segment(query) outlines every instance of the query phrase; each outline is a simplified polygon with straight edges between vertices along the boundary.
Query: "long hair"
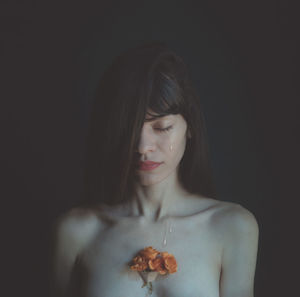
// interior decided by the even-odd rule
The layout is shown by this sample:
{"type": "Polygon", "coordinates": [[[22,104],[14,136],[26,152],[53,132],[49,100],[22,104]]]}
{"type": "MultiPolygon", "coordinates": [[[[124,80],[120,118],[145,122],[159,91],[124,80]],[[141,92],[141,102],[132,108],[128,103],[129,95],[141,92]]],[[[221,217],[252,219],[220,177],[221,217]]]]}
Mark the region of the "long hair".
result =
{"type": "Polygon", "coordinates": [[[103,203],[111,205],[124,202],[131,198],[134,191],[134,178],[138,157],[136,151],[146,114],[150,110],[156,114],[151,114],[151,119],[171,114],[181,114],[186,121],[191,136],[187,141],[184,155],[179,165],[178,176],[183,187],[190,193],[203,195],[215,198],[215,190],[210,163],[205,124],[199,99],[193,86],[186,66],[182,59],[163,43],[155,42],[138,46],[123,53],[116,58],[100,79],[92,107],[87,145],[87,161],[85,175],[85,200],[89,203],[103,203]]]}

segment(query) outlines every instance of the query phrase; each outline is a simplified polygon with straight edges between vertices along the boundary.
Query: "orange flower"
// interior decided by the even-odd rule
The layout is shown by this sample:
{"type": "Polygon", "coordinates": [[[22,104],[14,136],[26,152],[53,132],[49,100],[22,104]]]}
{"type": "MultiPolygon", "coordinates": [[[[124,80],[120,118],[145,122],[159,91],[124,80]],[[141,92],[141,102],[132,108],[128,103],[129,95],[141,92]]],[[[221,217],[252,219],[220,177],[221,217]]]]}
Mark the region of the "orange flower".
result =
{"type": "Polygon", "coordinates": [[[164,265],[167,270],[169,273],[173,273],[177,272],[177,263],[175,257],[173,255],[166,252],[162,252],[161,255],[164,261],[164,265]]]}
{"type": "Polygon", "coordinates": [[[143,258],[140,256],[136,256],[132,261],[132,265],[130,267],[132,270],[143,271],[147,269],[148,267],[147,261],[143,258]]]}
{"type": "Polygon", "coordinates": [[[177,263],[175,258],[173,255],[166,252],[160,252],[151,247],[147,247],[142,250],[135,256],[131,262],[130,268],[133,270],[142,271],[157,271],[158,273],[163,275],[167,273],[173,273],[177,271],[177,263]]]}
{"type": "Polygon", "coordinates": [[[150,260],[148,263],[150,269],[158,272],[163,275],[167,273],[168,272],[166,268],[165,267],[163,258],[159,257],[153,260],[150,260]]]}
{"type": "Polygon", "coordinates": [[[146,259],[153,260],[159,255],[159,251],[156,250],[150,246],[145,248],[141,251],[139,253],[140,256],[146,259]]]}

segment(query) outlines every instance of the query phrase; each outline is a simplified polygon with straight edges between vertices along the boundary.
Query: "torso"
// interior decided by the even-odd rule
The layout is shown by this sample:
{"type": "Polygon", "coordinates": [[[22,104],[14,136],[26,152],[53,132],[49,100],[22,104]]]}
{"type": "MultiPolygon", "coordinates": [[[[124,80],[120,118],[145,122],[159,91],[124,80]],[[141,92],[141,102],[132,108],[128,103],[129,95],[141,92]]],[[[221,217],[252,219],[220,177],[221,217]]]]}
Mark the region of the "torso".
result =
{"type": "Polygon", "coordinates": [[[221,272],[222,248],[222,237],[217,227],[216,218],[222,209],[231,205],[232,203],[205,198],[198,201],[194,199],[190,209],[186,209],[186,213],[161,220],[161,221],[149,224],[141,217],[123,216],[111,211],[95,212],[97,223],[91,225],[94,229],[93,236],[78,256],[74,274],[78,274],[74,281],[76,294],[81,297],[135,297],[148,296],[146,287],[142,288],[143,281],[138,272],[130,270],[128,263],[138,251],[149,245],[160,251],[166,251],[174,255],[177,261],[178,269],[176,273],[158,277],[153,283],[152,297],[219,297],[219,284],[221,272]],[[166,236],[166,244],[162,241],[166,236]],[[172,233],[168,230],[171,225],[172,233]]]}

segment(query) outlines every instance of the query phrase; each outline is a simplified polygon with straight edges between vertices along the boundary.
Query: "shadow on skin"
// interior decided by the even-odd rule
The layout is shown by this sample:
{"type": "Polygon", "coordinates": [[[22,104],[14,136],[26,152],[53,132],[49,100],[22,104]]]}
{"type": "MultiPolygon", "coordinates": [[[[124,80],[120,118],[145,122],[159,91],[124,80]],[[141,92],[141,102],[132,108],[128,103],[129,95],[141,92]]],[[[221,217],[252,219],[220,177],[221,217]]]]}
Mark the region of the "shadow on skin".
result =
{"type": "Polygon", "coordinates": [[[84,295],[84,287],[85,281],[87,277],[87,274],[79,258],[77,258],[72,270],[72,271],[66,297],[83,297],[84,295]]]}

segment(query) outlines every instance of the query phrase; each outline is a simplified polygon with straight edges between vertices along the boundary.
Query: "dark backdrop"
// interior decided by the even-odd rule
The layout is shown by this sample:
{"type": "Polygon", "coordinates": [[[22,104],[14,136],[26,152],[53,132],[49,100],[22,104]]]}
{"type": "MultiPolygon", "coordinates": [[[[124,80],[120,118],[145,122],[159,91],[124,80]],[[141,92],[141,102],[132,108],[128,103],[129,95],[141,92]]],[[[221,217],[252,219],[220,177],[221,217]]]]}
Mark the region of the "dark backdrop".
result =
{"type": "Polygon", "coordinates": [[[256,215],[260,230],[260,237],[255,287],[256,296],[288,296],[297,292],[296,247],[298,216],[296,202],[299,197],[298,182],[298,146],[296,74],[298,70],[296,63],[297,49],[296,44],[298,32],[296,10],[291,1],[205,1],[100,1],[96,4],[86,3],[82,5],[48,2],[11,3],[9,9],[1,12],[3,52],[1,69],[4,75],[2,80],[1,115],[3,132],[1,136],[1,168],[4,174],[1,183],[5,232],[4,249],[5,271],[8,278],[6,296],[48,296],[49,232],[53,219],[77,202],[82,192],[83,169],[85,158],[85,140],[90,107],[97,81],[105,68],[117,54],[140,43],[155,40],[164,41],[186,60],[201,98],[207,125],[213,164],[219,199],[240,203],[256,215]]]}

